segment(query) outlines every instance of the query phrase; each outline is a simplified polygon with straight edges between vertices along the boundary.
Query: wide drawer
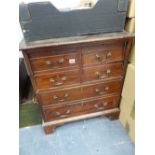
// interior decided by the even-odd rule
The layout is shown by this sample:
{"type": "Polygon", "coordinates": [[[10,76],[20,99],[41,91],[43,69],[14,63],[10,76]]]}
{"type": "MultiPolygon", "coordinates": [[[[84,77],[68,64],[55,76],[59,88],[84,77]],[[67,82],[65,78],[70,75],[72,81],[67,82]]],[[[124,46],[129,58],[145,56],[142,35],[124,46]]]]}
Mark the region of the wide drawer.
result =
{"type": "Polygon", "coordinates": [[[37,89],[41,89],[52,88],[66,85],[80,83],[80,70],[78,69],[74,70],[72,70],[61,72],[52,72],[49,74],[38,75],[35,77],[37,88],[37,89]]]}
{"type": "Polygon", "coordinates": [[[123,59],[123,43],[119,44],[113,44],[104,46],[100,46],[90,47],[84,48],[82,53],[83,57],[82,56],[83,64],[84,66],[97,65],[98,65],[111,62],[122,61],[123,59]]]}
{"type": "Polygon", "coordinates": [[[64,106],[60,106],[55,108],[52,107],[46,108],[43,109],[44,117],[45,121],[49,121],[61,119],[70,117],[77,116],[84,114],[86,114],[94,112],[102,111],[104,110],[113,108],[118,106],[118,96],[111,96],[107,97],[104,97],[93,100],[88,101],[84,102],[78,102],[74,104],[69,104],[64,106]]]}
{"type": "Polygon", "coordinates": [[[86,98],[90,98],[99,96],[104,95],[116,93],[120,93],[121,87],[121,80],[116,80],[114,81],[106,82],[93,85],[91,85],[83,87],[83,97],[86,98]]]}
{"type": "Polygon", "coordinates": [[[111,64],[107,64],[93,67],[84,68],[83,73],[83,80],[86,81],[97,80],[110,78],[114,78],[121,77],[123,72],[123,64],[121,63],[115,63],[111,64]]]}
{"type": "Polygon", "coordinates": [[[39,102],[43,105],[47,105],[60,104],[60,105],[65,102],[80,100],[82,98],[81,93],[81,88],[79,87],[77,88],[67,88],[62,90],[58,89],[60,90],[49,91],[45,91],[40,93],[38,93],[38,96],[41,102],[39,102]]]}
{"type": "Polygon", "coordinates": [[[71,53],[69,54],[57,55],[53,56],[49,56],[40,58],[36,58],[30,59],[31,66],[33,71],[36,72],[48,70],[55,70],[61,68],[68,68],[77,67],[79,64],[79,53],[71,53]]]}

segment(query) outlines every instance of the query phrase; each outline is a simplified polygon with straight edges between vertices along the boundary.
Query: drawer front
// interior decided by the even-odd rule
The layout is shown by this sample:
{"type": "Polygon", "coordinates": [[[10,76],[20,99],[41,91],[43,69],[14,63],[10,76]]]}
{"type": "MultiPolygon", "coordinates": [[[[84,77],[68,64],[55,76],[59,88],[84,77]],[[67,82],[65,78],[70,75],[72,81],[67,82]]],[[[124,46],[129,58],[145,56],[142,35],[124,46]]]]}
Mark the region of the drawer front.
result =
{"type": "Polygon", "coordinates": [[[115,63],[111,64],[108,64],[94,67],[84,68],[83,73],[83,80],[86,81],[97,80],[110,78],[114,78],[122,76],[123,71],[123,67],[122,63],[115,63]]]}
{"type": "Polygon", "coordinates": [[[40,100],[42,105],[49,105],[58,104],[58,105],[66,102],[80,100],[81,98],[81,88],[74,88],[70,89],[67,89],[54,91],[46,92],[42,93],[44,92],[38,94],[40,100]]]}
{"type": "Polygon", "coordinates": [[[83,49],[83,58],[82,56],[83,64],[84,66],[97,65],[98,65],[111,62],[122,61],[123,59],[123,44],[121,44],[119,45],[114,48],[109,46],[110,47],[98,46],[100,47],[88,48],[83,49]]]}
{"type": "Polygon", "coordinates": [[[117,107],[118,102],[118,96],[109,96],[111,97],[101,98],[97,98],[99,99],[84,102],[80,102],[72,105],[68,105],[62,106],[55,108],[49,108],[43,109],[45,120],[46,121],[56,120],[70,117],[77,116],[84,114],[88,114],[89,113],[101,111],[112,108],[117,107]]]}
{"type": "Polygon", "coordinates": [[[83,92],[84,98],[88,98],[95,97],[99,96],[104,95],[115,93],[120,93],[121,87],[121,80],[116,80],[118,81],[107,82],[94,85],[88,86],[83,87],[83,92]]]}
{"type": "Polygon", "coordinates": [[[62,72],[57,72],[45,75],[36,76],[35,81],[36,79],[36,84],[38,89],[43,89],[57,87],[65,85],[80,83],[80,71],[78,68],[77,70],[62,72]]]}
{"type": "Polygon", "coordinates": [[[31,66],[33,71],[36,72],[47,70],[52,70],[50,69],[55,70],[60,68],[71,67],[77,67],[79,64],[79,53],[69,53],[71,54],[67,54],[61,55],[51,56],[40,58],[34,58],[30,60],[31,66]]]}

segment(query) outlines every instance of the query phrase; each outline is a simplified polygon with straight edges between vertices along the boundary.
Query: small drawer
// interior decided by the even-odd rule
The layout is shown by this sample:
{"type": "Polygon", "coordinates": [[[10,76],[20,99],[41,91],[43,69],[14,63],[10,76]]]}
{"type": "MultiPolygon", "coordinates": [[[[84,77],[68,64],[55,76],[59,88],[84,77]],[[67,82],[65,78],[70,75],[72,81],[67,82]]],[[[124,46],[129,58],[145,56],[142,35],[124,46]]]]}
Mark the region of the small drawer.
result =
{"type": "Polygon", "coordinates": [[[83,50],[83,58],[82,56],[83,64],[84,66],[97,65],[103,64],[105,63],[121,61],[123,60],[123,44],[119,44],[117,45],[101,46],[85,48],[83,50]]]}
{"type": "Polygon", "coordinates": [[[41,102],[40,102],[43,106],[46,105],[60,104],[61,106],[61,104],[66,102],[80,100],[82,98],[81,93],[81,88],[65,88],[67,89],[52,91],[46,91],[38,93],[39,98],[41,102]]]}
{"type": "Polygon", "coordinates": [[[106,95],[116,93],[120,93],[121,87],[121,80],[115,80],[117,81],[106,82],[94,85],[88,86],[83,87],[83,92],[84,98],[88,98],[95,97],[103,95],[106,95]]]}
{"type": "Polygon", "coordinates": [[[56,72],[44,75],[39,75],[35,76],[36,83],[37,87],[37,89],[43,89],[57,87],[67,85],[73,84],[80,83],[80,70],[78,69],[76,70],[67,71],[61,72],[56,72]]]}
{"type": "Polygon", "coordinates": [[[60,106],[55,108],[51,107],[45,108],[43,110],[44,116],[45,121],[59,120],[60,119],[67,118],[75,116],[77,116],[94,112],[102,111],[107,109],[111,109],[112,108],[117,107],[118,103],[118,96],[110,96],[108,97],[104,97],[93,100],[88,101],[84,102],[78,102],[74,104],[68,104],[64,106],[60,106]]]}
{"type": "Polygon", "coordinates": [[[36,58],[30,59],[31,66],[33,71],[36,72],[48,70],[55,70],[61,68],[77,67],[79,64],[79,53],[71,53],[69,54],[59,55],[44,57],[40,58],[36,58]]]}
{"type": "Polygon", "coordinates": [[[122,63],[114,63],[112,64],[107,64],[99,66],[94,67],[84,68],[83,73],[83,81],[99,80],[104,79],[110,78],[114,78],[121,77],[123,72],[123,67],[122,63]]]}

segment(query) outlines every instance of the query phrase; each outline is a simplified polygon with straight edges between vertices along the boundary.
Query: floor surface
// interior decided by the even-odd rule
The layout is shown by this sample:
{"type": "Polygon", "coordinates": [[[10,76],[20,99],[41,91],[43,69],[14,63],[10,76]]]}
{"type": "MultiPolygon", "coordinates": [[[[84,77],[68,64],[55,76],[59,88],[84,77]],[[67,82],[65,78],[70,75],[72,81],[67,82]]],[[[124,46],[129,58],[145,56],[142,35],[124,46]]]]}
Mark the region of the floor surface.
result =
{"type": "Polygon", "coordinates": [[[106,118],[99,117],[97,118],[89,119],[75,122],[66,124],[62,126],[57,128],[53,134],[45,135],[41,126],[42,125],[38,125],[22,128],[19,129],[20,141],[19,147],[20,155],[134,155],[134,145],[129,138],[125,130],[122,126],[119,120],[113,121],[106,118]]]}

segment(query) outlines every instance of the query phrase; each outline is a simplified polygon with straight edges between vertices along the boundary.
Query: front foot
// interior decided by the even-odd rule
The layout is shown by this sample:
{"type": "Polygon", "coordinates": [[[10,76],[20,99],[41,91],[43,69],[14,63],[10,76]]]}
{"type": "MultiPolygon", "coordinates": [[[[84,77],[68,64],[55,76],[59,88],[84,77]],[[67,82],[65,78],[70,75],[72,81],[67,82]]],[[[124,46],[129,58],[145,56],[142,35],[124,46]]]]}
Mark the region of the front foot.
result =
{"type": "Polygon", "coordinates": [[[43,127],[45,134],[49,134],[54,132],[54,129],[57,127],[53,125],[49,125],[47,126],[43,126],[43,127]]]}

